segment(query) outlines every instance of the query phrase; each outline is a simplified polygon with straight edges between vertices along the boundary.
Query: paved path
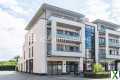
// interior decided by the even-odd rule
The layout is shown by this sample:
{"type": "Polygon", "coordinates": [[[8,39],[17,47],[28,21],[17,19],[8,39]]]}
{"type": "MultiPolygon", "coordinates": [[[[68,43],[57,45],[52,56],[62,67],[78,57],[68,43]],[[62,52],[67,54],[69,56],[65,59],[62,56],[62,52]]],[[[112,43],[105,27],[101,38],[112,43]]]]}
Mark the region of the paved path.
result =
{"type": "Polygon", "coordinates": [[[28,74],[24,73],[12,72],[0,72],[0,80],[111,80],[109,79],[89,79],[83,78],[72,76],[43,76],[28,74]],[[2,75],[2,73],[3,73],[3,74],[2,75]]]}

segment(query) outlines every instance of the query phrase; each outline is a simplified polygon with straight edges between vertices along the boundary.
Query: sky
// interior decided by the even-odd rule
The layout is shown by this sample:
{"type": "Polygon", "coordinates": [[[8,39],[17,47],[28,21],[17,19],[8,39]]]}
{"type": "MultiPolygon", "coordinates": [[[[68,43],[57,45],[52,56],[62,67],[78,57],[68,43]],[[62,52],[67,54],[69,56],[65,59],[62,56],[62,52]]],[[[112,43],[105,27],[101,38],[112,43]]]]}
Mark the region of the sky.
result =
{"type": "Polygon", "coordinates": [[[11,59],[17,55],[22,55],[22,47],[24,43],[24,41],[25,33],[28,32],[24,30],[26,26],[34,15],[39,8],[40,8],[41,4],[46,3],[47,3],[63,8],[74,11],[78,12],[85,15],[87,19],[88,17],[90,21],[92,21],[99,18],[100,19],[110,21],[117,24],[120,24],[120,4],[119,6],[120,0],[0,0],[0,60],[7,60],[11,59]]]}

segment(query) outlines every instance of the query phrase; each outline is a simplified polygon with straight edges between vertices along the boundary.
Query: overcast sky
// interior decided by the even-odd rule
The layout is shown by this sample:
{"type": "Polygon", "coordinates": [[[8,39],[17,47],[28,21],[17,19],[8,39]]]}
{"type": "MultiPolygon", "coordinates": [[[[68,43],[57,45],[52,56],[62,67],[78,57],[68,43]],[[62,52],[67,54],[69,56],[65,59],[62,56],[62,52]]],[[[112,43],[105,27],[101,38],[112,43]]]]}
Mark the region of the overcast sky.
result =
{"type": "Polygon", "coordinates": [[[25,27],[31,19],[41,5],[41,4],[45,2],[56,6],[61,7],[66,9],[71,10],[84,14],[91,21],[99,18],[100,19],[101,19],[113,22],[119,24],[120,24],[120,4],[119,6],[120,0],[84,0],[0,0],[0,60],[7,60],[12,58],[17,55],[21,55],[22,53],[22,47],[24,40],[24,36],[26,32],[24,29],[25,27]]]}

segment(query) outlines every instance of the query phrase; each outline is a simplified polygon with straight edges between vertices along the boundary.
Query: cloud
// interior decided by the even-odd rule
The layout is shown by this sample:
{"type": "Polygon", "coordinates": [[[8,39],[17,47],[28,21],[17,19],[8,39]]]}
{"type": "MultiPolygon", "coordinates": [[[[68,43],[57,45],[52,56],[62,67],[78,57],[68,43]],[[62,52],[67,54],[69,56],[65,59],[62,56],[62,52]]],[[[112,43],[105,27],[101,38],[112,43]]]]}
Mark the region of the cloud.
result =
{"type": "Polygon", "coordinates": [[[115,23],[120,24],[120,3],[119,5],[120,1],[120,0],[112,0],[111,9],[111,20],[115,23]]]}
{"type": "Polygon", "coordinates": [[[83,12],[86,14],[86,18],[87,16],[90,20],[90,21],[94,20],[98,18],[101,19],[108,20],[110,13],[108,10],[110,6],[110,4],[109,6],[110,2],[108,3],[107,3],[103,0],[87,0],[86,3],[86,10],[83,12]]]}
{"type": "Polygon", "coordinates": [[[6,56],[8,56],[7,59],[9,59],[14,56],[22,53],[22,46],[24,41],[24,37],[25,31],[24,29],[26,21],[25,20],[21,18],[17,18],[12,15],[11,16],[8,12],[7,14],[7,11],[4,11],[0,9],[0,58],[1,56],[0,60],[3,60],[4,58],[6,59],[5,55],[6,56]],[[10,56],[7,55],[12,55],[10,56]],[[4,53],[4,57],[3,55],[4,53]]]}
{"type": "Polygon", "coordinates": [[[101,19],[111,21],[109,20],[110,18],[111,10],[110,12],[111,4],[111,0],[85,0],[87,1],[81,0],[74,0],[76,1],[72,0],[71,1],[65,0],[59,0],[61,1],[55,0],[48,0],[47,2],[54,5],[67,9],[81,13],[85,15],[86,15],[87,19],[88,17],[90,21],[92,21],[98,18],[101,19]],[[69,1],[69,5],[68,3],[69,1]]]}
{"type": "MultiPolygon", "coordinates": [[[[42,3],[45,2],[45,0],[10,0],[0,0],[0,60],[9,59],[10,59],[16,55],[21,54],[22,54],[22,46],[24,41],[24,37],[26,32],[24,29],[26,25],[30,20],[32,17],[36,12],[42,3]]],[[[119,6],[120,1],[118,0],[112,0],[114,2],[111,2],[111,0],[86,0],[87,1],[81,0],[46,0],[47,3],[53,4],[53,5],[67,9],[81,13],[86,15],[90,20],[90,21],[94,20],[98,18],[105,20],[111,21],[116,23],[119,24],[120,24],[120,4],[119,6]]]]}
{"type": "Polygon", "coordinates": [[[0,0],[0,60],[7,60],[12,58],[17,55],[22,54],[22,48],[24,40],[24,38],[26,31],[24,29],[26,25],[32,17],[36,11],[39,7],[38,7],[40,3],[36,3],[40,1],[35,0],[37,1],[28,0],[30,1],[24,1],[24,2],[23,4],[23,0],[0,0]]]}
{"type": "Polygon", "coordinates": [[[3,4],[7,2],[8,1],[10,0],[0,0],[0,4],[3,4]]]}

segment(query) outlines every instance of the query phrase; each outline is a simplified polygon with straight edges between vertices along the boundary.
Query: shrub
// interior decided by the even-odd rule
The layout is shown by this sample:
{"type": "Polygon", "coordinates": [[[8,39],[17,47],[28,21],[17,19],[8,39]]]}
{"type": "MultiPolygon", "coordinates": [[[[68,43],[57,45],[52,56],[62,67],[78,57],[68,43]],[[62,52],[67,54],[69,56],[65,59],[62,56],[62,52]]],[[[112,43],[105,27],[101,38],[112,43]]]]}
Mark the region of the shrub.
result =
{"type": "Polygon", "coordinates": [[[110,73],[108,72],[100,72],[96,73],[90,72],[84,72],[84,77],[91,78],[109,78],[110,77],[110,73]]]}
{"type": "Polygon", "coordinates": [[[93,65],[93,72],[96,73],[100,72],[104,72],[104,70],[101,64],[97,63],[96,63],[94,64],[93,65]]]}
{"type": "Polygon", "coordinates": [[[94,71],[92,72],[84,72],[84,77],[93,78],[106,78],[110,77],[110,73],[109,72],[105,72],[101,64],[97,63],[96,63],[94,64],[93,65],[92,70],[94,71]]]}

